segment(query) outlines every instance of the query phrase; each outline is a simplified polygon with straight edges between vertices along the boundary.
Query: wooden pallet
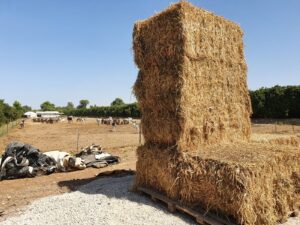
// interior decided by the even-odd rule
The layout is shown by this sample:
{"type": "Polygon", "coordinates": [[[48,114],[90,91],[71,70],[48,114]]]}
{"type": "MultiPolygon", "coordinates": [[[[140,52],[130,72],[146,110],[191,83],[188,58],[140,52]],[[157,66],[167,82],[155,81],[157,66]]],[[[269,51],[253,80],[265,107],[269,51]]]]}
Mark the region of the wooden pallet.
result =
{"type": "Polygon", "coordinates": [[[137,190],[142,193],[146,194],[150,196],[152,200],[156,202],[158,200],[165,203],[167,205],[169,212],[174,213],[178,210],[179,211],[187,214],[193,217],[194,217],[197,222],[198,223],[202,225],[236,225],[219,217],[211,213],[207,213],[202,210],[195,210],[184,206],[176,201],[172,200],[161,194],[155,191],[142,187],[138,187],[137,190]]]}

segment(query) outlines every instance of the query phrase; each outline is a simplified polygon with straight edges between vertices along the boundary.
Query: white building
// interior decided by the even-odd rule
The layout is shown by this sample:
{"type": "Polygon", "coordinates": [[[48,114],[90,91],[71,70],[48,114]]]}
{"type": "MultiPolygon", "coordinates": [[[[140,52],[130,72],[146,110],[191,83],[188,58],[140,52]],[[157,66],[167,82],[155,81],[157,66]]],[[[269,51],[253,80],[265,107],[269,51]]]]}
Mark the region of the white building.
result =
{"type": "Polygon", "coordinates": [[[61,116],[63,114],[58,112],[58,111],[38,111],[37,113],[36,111],[37,117],[48,118],[57,118],[61,116]]]}
{"type": "Polygon", "coordinates": [[[24,112],[23,116],[29,118],[36,118],[37,117],[37,113],[29,111],[25,113],[24,112]]]}

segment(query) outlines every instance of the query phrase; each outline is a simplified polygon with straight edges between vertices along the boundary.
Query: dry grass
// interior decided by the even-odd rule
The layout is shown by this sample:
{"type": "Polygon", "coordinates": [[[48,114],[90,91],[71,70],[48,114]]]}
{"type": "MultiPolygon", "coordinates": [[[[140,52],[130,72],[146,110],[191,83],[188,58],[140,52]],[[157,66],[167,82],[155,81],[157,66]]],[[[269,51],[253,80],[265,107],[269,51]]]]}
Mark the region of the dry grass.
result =
{"type": "Polygon", "coordinates": [[[259,133],[266,134],[264,133],[275,134],[289,134],[296,135],[300,137],[300,119],[298,119],[298,125],[284,124],[284,121],[286,120],[281,120],[275,121],[271,123],[270,122],[262,123],[253,123],[252,126],[252,133],[259,133]]]}
{"type": "MultiPolygon", "coordinates": [[[[289,121],[282,120],[274,121],[265,121],[261,120],[263,121],[256,121],[256,123],[252,124],[252,131],[251,140],[252,142],[263,143],[275,144],[282,145],[288,145],[298,147],[296,146],[300,147],[300,125],[298,125],[284,124],[284,123],[289,121]]],[[[294,119],[291,124],[299,124],[299,120],[294,119]]]]}
{"type": "Polygon", "coordinates": [[[263,143],[267,143],[275,145],[282,145],[300,147],[300,137],[296,135],[280,134],[252,134],[251,139],[252,142],[263,143]]]}

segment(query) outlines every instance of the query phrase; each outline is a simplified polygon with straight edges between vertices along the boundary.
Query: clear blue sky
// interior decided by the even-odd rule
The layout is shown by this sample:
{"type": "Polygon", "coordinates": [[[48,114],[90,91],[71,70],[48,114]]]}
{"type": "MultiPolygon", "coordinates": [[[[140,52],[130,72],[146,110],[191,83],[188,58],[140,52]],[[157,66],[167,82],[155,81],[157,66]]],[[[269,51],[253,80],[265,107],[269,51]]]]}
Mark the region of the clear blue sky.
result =
{"type": "MultiPolygon", "coordinates": [[[[137,69],[133,62],[132,41],[132,32],[134,21],[144,19],[167,7],[173,1],[165,0],[29,0],[0,0],[0,99],[5,99],[9,104],[18,99],[21,103],[38,108],[43,101],[48,100],[58,105],[62,106],[71,100],[76,106],[80,99],[89,99],[91,104],[108,105],[116,97],[121,97],[126,102],[131,102],[135,100],[131,93],[132,87],[137,75],[137,69]]],[[[245,0],[241,1],[233,0],[193,0],[192,3],[229,19],[241,25],[245,34],[244,40],[246,49],[246,57],[249,69],[248,76],[248,84],[250,89],[256,89],[263,86],[268,87],[275,85],[300,85],[300,0],[245,0]]]]}

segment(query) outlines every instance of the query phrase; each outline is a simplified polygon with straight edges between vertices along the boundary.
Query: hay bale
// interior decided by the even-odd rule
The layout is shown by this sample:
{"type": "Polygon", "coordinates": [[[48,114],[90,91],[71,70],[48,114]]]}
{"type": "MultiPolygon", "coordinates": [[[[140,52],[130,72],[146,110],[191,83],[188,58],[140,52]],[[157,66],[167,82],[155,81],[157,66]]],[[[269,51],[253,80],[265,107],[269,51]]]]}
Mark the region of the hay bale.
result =
{"type": "Polygon", "coordinates": [[[213,211],[231,218],[237,223],[249,225],[258,224],[272,225],[279,221],[283,221],[289,216],[290,212],[297,211],[300,205],[300,149],[293,147],[264,145],[257,143],[241,143],[227,145],[208,147],[202,149],[194,152],[179,152],[175,149],[164,150],[156,146],[143,146],[138,149],[138,156],[136,185],[149,187],[160,191],[173,199],[178,200],[191,207],[195,207],[200,206],[209,211],[213,211]]]}
{"type": "Polygon", "coordinates": [[[146,145],[140,146],[137,150],[137,156],[138,160],[136,166],[136,173],[135,186],[138,187],[142,186],[151,188],[159,191],[167,195],[172,198],[176,199],[178,195],[178,185],[176,185],[177,171],[177,163],[178,157],[174,153],[172,148],[162,150],[157,146],[153,146],[146,145]],[[165,174],[164,171],[168,171],[165,174]]]}
{"type": "Polygon", "coordinates": [[[242,38],[243,34],[238,25],[195,7],[186,2],[180,2],[149,19],[135,23],[133,38],[135,61],[140,69],[134,90],[142,110],[142,125],[146,144],[137,150],[138,158],[135,186],[143,186],[157,190],[191,207],[200,205],[208,210],[212,210],[234,219],[237,223],[249,225],[258,224],[272,225],[279,221],[284,221],[291,211],[296,211],[300,205],[300,149],[294,146],[278,145],[283,141],[275,139],[270,141],[253,140],[249,141],[251,132],[250,116],[251,106],[246,83],[247,68],[244,57],[242,38]]]}
{"type": "Polygon", "coordinates": [[[135,56],[135,61],[140,70],[134,89],[137,98],[141,106],[143,131],[146,142],[167,145],[177,144],[180,150],[189,150],[196,149],[203,144],[208,145],[239,140],[248,140],[251,132],[250,123],[251,106],[246,81],[247,68],[244,57],[242,37],[243,33],[239,26],[223,18],[193,6],[185,1],[170,6],[164,11],[144,21],[137,22],[134,27],[133,40],[133,45],[135,56]]]}

